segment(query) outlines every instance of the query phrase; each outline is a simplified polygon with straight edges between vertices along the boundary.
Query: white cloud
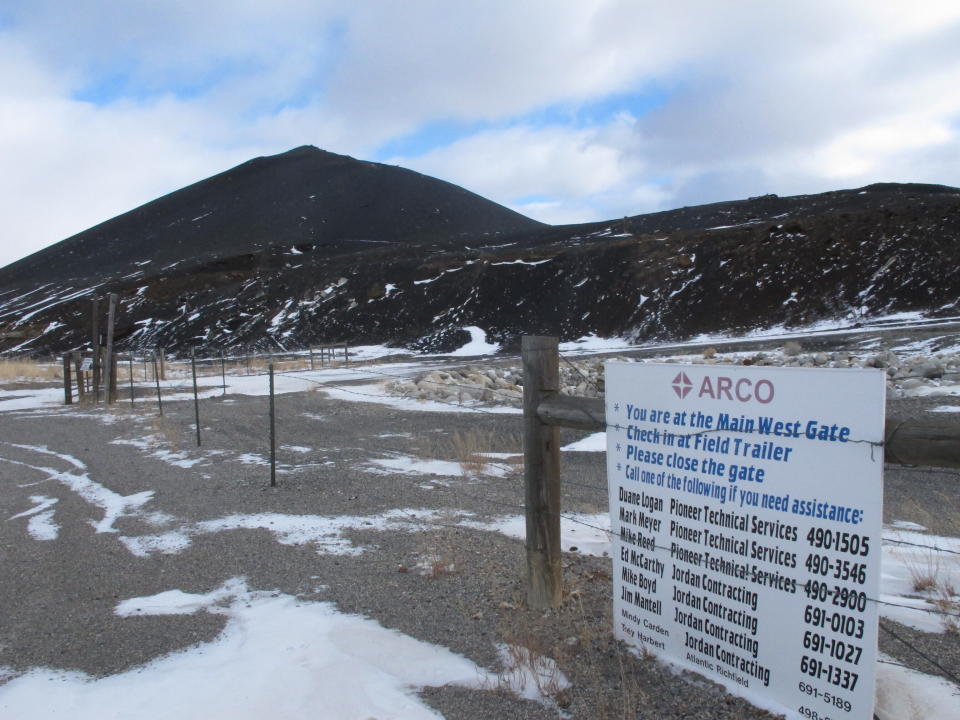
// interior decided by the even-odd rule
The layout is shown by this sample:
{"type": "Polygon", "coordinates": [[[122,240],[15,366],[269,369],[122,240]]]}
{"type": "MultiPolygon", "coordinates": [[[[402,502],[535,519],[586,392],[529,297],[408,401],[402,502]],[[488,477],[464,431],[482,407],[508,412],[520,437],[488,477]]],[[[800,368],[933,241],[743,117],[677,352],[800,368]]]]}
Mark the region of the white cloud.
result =
{"type": "Polygon", "coordinates": [[[553,0],[466,2],[372,0],[362,3],[307,0],[128,3],[11,0],[0,14],[0,162],[0,200],[6,231],[0,242],[0,265],[157,196],[258,155],[309,143],[335,151],[369,158],[384,144],[446,121],[477,130],[397,160],[551,221],[603,219],[668,207],[770,192],[812,192],[882,180],[960,183],[960,5],[950,0],[908,4],[897,0],[813,0],[803,3],[716,2],[709,0],[670,5],[618,0],[553,0]],[[662,94],[656,108],[635,107],[629,97],[655,88],[662,94]]]}

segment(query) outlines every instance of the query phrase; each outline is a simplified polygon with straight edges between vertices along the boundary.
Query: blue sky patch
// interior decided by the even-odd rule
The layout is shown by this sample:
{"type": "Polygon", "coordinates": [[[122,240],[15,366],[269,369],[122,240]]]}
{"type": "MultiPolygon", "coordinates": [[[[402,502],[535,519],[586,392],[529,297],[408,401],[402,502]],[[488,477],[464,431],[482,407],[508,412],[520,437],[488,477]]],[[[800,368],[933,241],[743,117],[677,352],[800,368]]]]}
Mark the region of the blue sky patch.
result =
{"type": "Polygon", "coordinates": [[[535,129],[541,129],[553,126],[584,128],[601,126],[610,122],[618,114],[625,113],[637,118],[661,107],[675,94],[676,88],[652,87],[640,92],[612,95],[593,102],[581,103],[558,103],[521,115],[497,121],[468,122],[456,120],[442,120],[430,123],[409,134],[394,138],[380,146],[374,154],[373,159],[382,162],[395,157],[416,157],[484,131],[497,131],[519,126],[535,129]]]}

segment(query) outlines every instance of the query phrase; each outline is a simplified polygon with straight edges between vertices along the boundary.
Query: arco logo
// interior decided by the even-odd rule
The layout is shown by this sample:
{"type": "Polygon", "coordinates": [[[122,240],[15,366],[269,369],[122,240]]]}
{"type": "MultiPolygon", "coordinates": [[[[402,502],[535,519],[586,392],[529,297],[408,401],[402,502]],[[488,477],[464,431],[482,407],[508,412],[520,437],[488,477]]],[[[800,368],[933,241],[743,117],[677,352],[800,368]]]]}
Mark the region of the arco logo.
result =
{"type": "MultiPolygon", "coordinates": [[[[775,397],[775,388],[772,382],[766,378],[755,381],[748,378],[741,378],[735,379],[728,376],[713,376],[705,375],[697,387],[696,397],[745,403],[756,401],[761,404],[769,404],[775,397]]],[[[680,399],[685,399],[694,388],[694,384],[682,370],[674,378],[671,383],[672,389],[680,399]]]]}
{"type": "Polygon", "coordinates": [[[679,398],[683,399],[692,390],[692,383],[686,374],[682,370],[674,379],[672,383],[673,390],[679,398]]]}

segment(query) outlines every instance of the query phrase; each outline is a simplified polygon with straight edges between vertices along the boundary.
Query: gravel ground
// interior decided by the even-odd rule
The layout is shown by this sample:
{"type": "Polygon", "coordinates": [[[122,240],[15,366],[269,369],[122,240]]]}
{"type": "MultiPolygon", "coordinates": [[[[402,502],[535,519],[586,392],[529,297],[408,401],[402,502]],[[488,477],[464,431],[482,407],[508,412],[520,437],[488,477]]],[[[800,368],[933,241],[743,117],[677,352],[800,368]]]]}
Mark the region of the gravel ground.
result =
{"type": "MultiPolygon", "coordinates": [[[[22,465],[0,461],[0,511],[6,519],[32,506],[30,495],[55,496],[60,535],[55,542],[39,542],[26,535],[23,521],[0,521],[0,607],[0,665],[19,671],[38,666],[79,670],[101,677],[213,639],[223,627],[224,617],[208,614],[119,618],[112,611],[120,600],[174,589],[206,593],[232,577],[245,576],[252,589],[274,589],[310,600],[332,600],[343,612],[360,613],[417,638],[447,647],[485,667],[498,668],[497,642],[525,644],[556,660],[573,685],[556,700],[577,718],[770,718],[700,676],[676,674],[653,660],[638,657],[611,639],[610,561],[565,553],[565,603],[558,611],[536,612],[523,607],[524,551],[522,541],[455,525],[468,512],[478,519],[522,513],[522,480],[519,466],[506,478],[453,476],[440,478],[368,472],[369,458],[396,455],[457,459],[455,435],[474,436],[505,451],[519,450],[520,416],[473,413],[404,412],[380,405],[330,400],[321,390],[277,397],[280,469],[277,488],[269,488],[269,468],[261,464],[268,454],[267,399],[233,396],[202,401],[203,447],[195,448],[192,403],[166,402],[161,420],[145,402],[142,410],[70,408],[49,411],[0,414],[0,456],[12,461],[67,471],[66,461],[9,444],[44,446],[84,461],[92,478],[123,496],[156,489],[148,508],[177,518],[165,528],[161,517],[123,516],[114,525],[122,536],[151,535],[175,526],[241,513],[373,515],[397,508],[429,508],[449,513],[424,532],[353,530],[345,534],[368,551],[356,556],[319,554],[314,546],[281,544],[265,528],[196,535],[183,552],[136,557],[121,544],[116,533],[96,533],[91,524],[104,513],[61,485],[22,465]],[[200,462],[186,469],[114,440],[136,440],[154,434],[158,447],[200,462]],[[425,575],[413,571],[419,561],[436,568],[425,575]]],[[[888,468],[884,519],[917,521],[938,534],[960,535],[960,479],[957,475],[888,468]]],[[[448,718],[550,718],[558,711],[501,691],[444,687],[423,690],[424,700],[448,718]]],[[[565,486],[565,511],[605,511],[605,493],[583,485],[605,486],[602,453],[564,453],[564,477],[582,484],[565,486]]],[[[960,642],[956,635],[930,635],[892,624],[897,632],[960,675],[960,642]]],[[[881,637],[881,650],[924,672],[939,673],[891,637],[881,637]]],[[[912,401],[897,409],[925,413],[924,401],[912,401]]],[[[582,435],[564,430],[565,443],[582,435]]]]}

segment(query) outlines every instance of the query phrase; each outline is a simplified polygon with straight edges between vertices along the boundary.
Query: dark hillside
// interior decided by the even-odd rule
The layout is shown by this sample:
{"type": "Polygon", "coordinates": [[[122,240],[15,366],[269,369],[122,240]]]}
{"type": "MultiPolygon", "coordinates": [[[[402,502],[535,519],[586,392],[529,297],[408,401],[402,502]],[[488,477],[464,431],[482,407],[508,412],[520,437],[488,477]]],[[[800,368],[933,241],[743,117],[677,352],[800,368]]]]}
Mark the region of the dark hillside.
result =
{"type": "Polygon", "coordinates": [[[426,350],[450,350],[466,337],[463,326],[479,326],[508,347],[523,333],[550,333],[571,340],[591,333],[635,339],[682,339],[702,333],[736,333],[773,326],[800,327],[820,321],[850,324],[903,311],[940,318],[960,313],[960,190],[942,186],[883,183],[858,189],[782,198],[770,195],[575,226],[544,226],[452,185],[402,169],[363,162],[311,148],[299,148],[282,155],[258,159],[164,197],[0,270],[0,350],[59,352],[88,344],[90,297],[115,291],[121,297],[116,336],[122,348],[254,347],[274,350],[340,340],[401,344],[426,350]]]}
{"type": "Polygon", "coordinates": [[[276,156],[256,158],[232,169],[172,193],[76,235],[0,270],[0,288],[26,277],[33,283],[101,282],[128,273],[147,276],[179,266],[179,270],[220,260],[230,265],[236,257],[250,257],[284,248],[306,252],[348,241],[413,244],[462,241],[469,238],[532,229],[541,224],[451,184],[401,168],[361,161],[306,146],[276,156]]]}

